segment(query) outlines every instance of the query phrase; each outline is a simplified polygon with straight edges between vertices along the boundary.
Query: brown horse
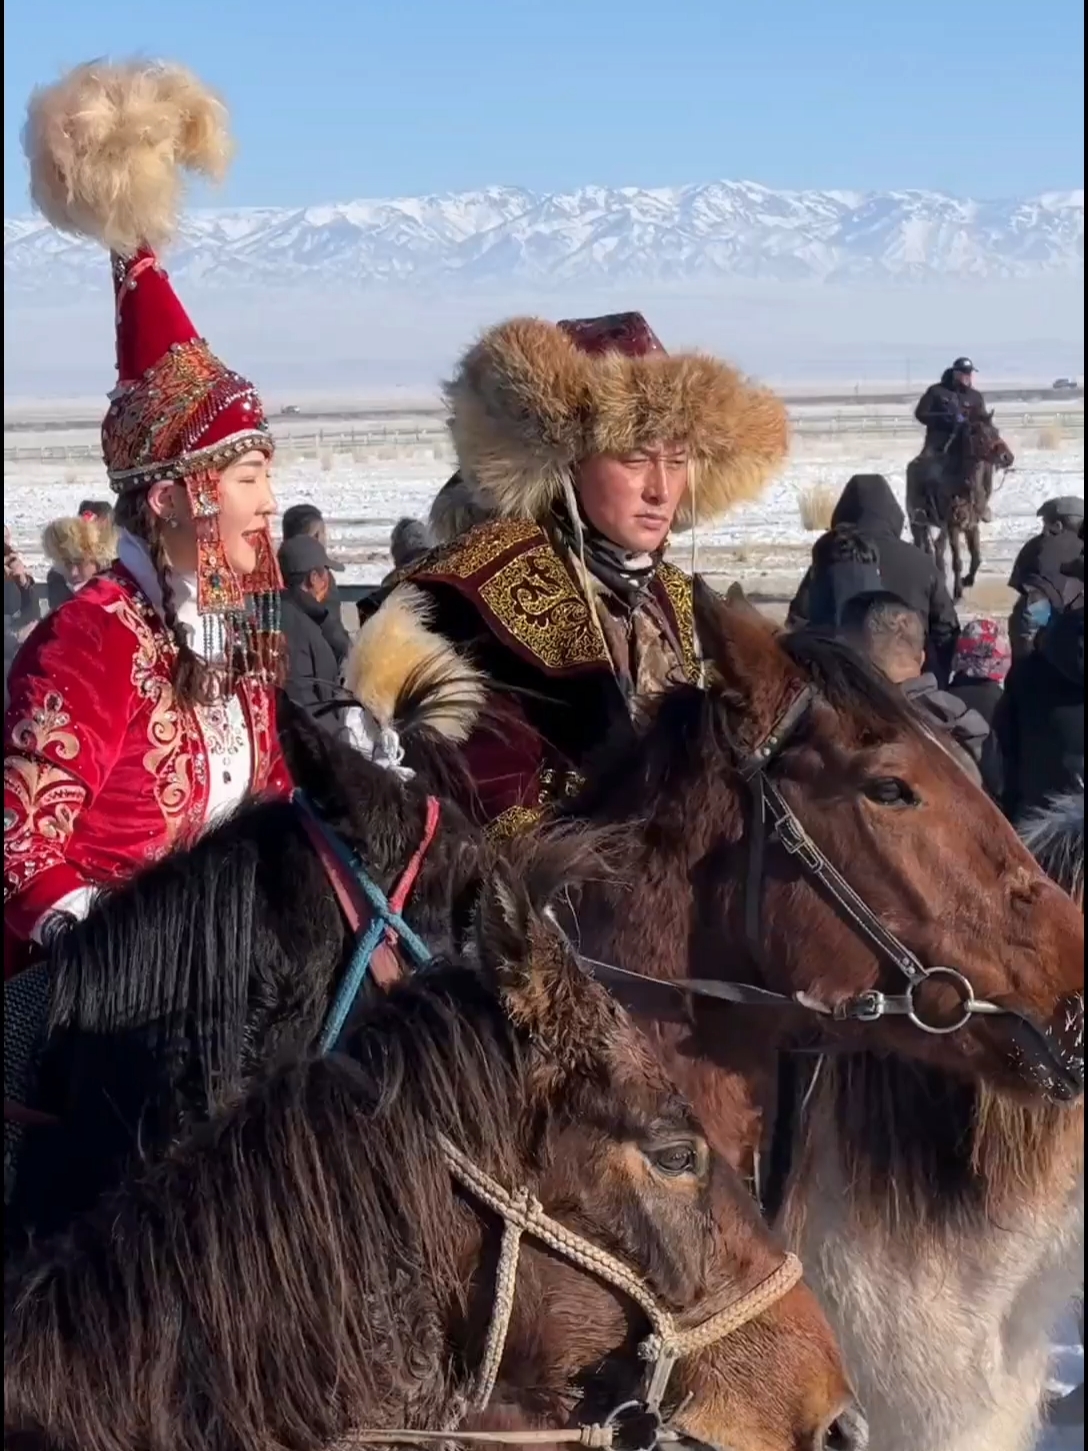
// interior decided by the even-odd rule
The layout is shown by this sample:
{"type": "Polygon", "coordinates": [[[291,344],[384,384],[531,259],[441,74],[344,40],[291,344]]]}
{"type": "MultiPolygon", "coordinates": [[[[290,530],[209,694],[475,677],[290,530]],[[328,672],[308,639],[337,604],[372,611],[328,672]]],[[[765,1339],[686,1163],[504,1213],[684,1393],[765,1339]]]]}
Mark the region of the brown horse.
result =
{"type": "MultiPolygon", "coordinates": [[[[947,1395],[941,1365],[969,1365],[996,1337],[964,1332],[1004,1313],[1011,1241],[995,1204],[1042,1247],[1051,1236],[1051,1282],[1069,1245],[1082,1164],[1079,1112],[1040,1105],[1078,1095],[1083,1081],[1083,917],[1067,896],[1046,878],[1006,821],[892,691],[849,652],[817,636],[780,634],[749,608],[732,608],[700,589],[696,621],[708,663],[708,689],[678,689],[656,701],[645,737],[605,756],[573,812],[580,820],[624,826],[632,850],[624,885],[593,884],[575,899],[580,947],[588,959],[703,988],[680,992],[602,972],[649,1026],[668,1069],[690,1096],[717,1147],[762,1183],[799,1245],[849,1353],[882,1451],[947,1451],[981,1443],[1000,1451],[1023,1445],[1024,1416],[993,1414],[976,1441],[963,1413],[986,1399],[961,1383],[959,1398],[947,1395]],[[834,1055],[812,1089],[794,1048],[834,1055]],[[963,1011],[985,1003],[1007,1014],[963,1011]],[[938,1304],[945,1316],[923,1333],[938,1304]]],[[[1036,1371],[1010,1347],[1007,1376],[1018,1392],[1036,1371]]]]}
{"type": "Polygon", "coordinates": [[[988,520],[994,469],[1008,470],[1015,464],[1014,454],[993,424],[991,412],[966,424],[945,452],[923,452],[908,464],[906,476],[907,512],[915,545],[934,555],[942,577],[946,574],[946,547],[950,546],[953,570],[953,598],[959,601],[965,589],[974,585],[981,563],[980,522],[988,520]],[[966,576],[963,572],[962,543],[966,538],[971,563],[966,576]]]}
{"type": "Polygon", "coordinates": [[[522,857],[515,872],[494,874],[477,910],[476,970],[440,963],[378,998],[335,1056],[283,1066],[209,1126],[197,1130],[9,1280],[5,1332],[5,1446],[59,1451],[131,1451],[137,1445],[183,1451],[319,1451],[369,1431],[442,1432],[599,1424],[625,1402],[644,1418],[638,1445],[656,1445],[656,1407],[676,1438],[746,1451],[848,1451],[866,1443],[825,1319],[765,1230],[736,1176],[710,1151],[696,1123],[625,1014],[584,972],[544,911],[555,890],[594,862],[585,844],[522,857]]]}

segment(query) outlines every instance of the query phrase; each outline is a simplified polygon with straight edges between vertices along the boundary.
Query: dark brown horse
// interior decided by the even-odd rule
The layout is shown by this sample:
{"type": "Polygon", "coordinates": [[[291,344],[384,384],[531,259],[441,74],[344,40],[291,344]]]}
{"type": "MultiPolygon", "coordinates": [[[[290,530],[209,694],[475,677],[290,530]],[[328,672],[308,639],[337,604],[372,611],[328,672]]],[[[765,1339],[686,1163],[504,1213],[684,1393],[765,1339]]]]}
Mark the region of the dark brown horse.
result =
{"type": "Polygon", "coordinates": [[[120,1190],[9,1279],[5,1325],[5,1445],[23,1451],[130,1451],[139,1446],[185,1451],[323,1451],[357,1431],[428,1432],[599,1425],[614,1407],[658,1396],[667,1427],[682,1441],[753,1451],[847,1451],[865,1444],[831,1334],[811,1294],[795,1281],[735,1175],[708,1147],[691,1115],[626,1015],[584,972],[543,910],[558,888],[594,865],[590,843],[567,843],[492,876],[478,908],[475,969],[437,963],[373,1002],[334,1056],[283,1066],[212,1123],[184,1138],[158,1166],[120,1190]],[[675,1326],[681,1358],[656,1390],[644,1391],[647,1362],[667,1347],[675,1326]],[[504,1223],[526,1227],[518,1256],[499,1249],[504,1223]]]}
{"type": "MultiPolygon", "coordinates": [[[[48,1234],[63,1228],[119,1179],[136,1154],[152,1157],[185,1127],[232,1100],[269,1062],[313,1047],[355,937],[297,808],[287,801],[250,804],[187,850],[176,853],[100,900],[88,918],[52,942],[46,960],[49,1000],[36,1010],[48,1016],[34,1093],[37,1108],[59,1119],[57,1127],[24,1129],[5,1234],[9,1247],[29,1232],[48,1234]]],[[[458,791],[446,753],[431,747],[429,721],[441,695],[423,684],[404,694],[405,732],[421,768],[420,780],[406,784],[297,716],[287,737],[292,775],[320,817],[365,863],[375,883],[387,893],[423,837],[428,789],[447,801],[407,908],[406,917],[436,953],[456,952],[468,930],[479,889],[483,843],[451,802],[458,791]]],[[[5,988],[5,1037],[17,1026],[9,1002],[19,990],[5,988]]]]}
{"type": "Polygon", "coordinates": [[[1013,467],[1015,456],[994,425],[991,412],[964,425],[944,452],[923,452],[908,464],[906,476],[907,512],[915,545],[934,555],[941,574],[946,575],[946,546],[951,546],[954,600],[961,599],[965,588],[973,587],[981,564],[980,523],[988,518],[995,469],[1007,470],[1013,467]],[[966,576],[963,571],[962,544],[966,538],[971,563],[966,576]]]}
{"type": "MultiPolygon", "coordinates": [[[[672,980],[715,981],[726,1000],[608,978],[647,1024],[670,1072],[688,1093],[715,1143],[780,1203],[850,1355],[883,1448],[943,1451],[963,1445],[965,1409],[986,1401],[961,1379],[959,1401],[929,1376],[936,1360],[981,1375],[990,1346],[966,1335],[1009,1284],[1010,1239],[1003,1225],[1044,1226],[1039,1255],[1067,1253],[1082,1153],[1079,1112],[1038,1105],[1078,1094],[1083,1080],[1083,917],[1072,901],[1048,880],[997,809],[891,690],[849,652],[818,636],[780,634],[748,607],[731,608],[701,589],[696,618],[708,665],[708,689],[679,689],[659,699],[644,738],[605,757],[573,814],[586,821],[624,826],[631,849],[624,885],[590,885],[575,900],[580,945],[587,958],[672,980]],[[902,1014],[906,969],[951,968],[911,989],[917,1022],[902,1014]],[[933,1032],[964,1019],[965,981],[976,999],[1011,1010],[1006,1017],[972,1013],[956,1031],[933,1032]],[[813,1088],[807,1081],[813,1052],[832,1055],[813,1088]],[[925,1340],[920,1325],[939,1303],[947,1313],[925,1340]]],[[[1007,1451],[1008,1436],[978,1442],[1007,1451]]]]}

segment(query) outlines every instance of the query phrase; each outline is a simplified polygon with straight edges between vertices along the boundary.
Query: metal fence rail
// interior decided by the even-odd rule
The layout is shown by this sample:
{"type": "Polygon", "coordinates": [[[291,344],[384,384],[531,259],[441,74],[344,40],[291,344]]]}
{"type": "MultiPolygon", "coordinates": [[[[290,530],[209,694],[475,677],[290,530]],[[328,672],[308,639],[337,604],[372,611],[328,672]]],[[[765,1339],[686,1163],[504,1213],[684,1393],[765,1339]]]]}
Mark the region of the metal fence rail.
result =
{"type": "MultiPolygon", "coordinates": [[[[275,431],[279,448],[300,456],[360,452],[394,457],[416,449],[432,449],[437,459],[453,459],[452,445],[446,427],[438,422],[414,428],[331,428],[296,432],[287,427],[275,431]]],[[[921,429],[910,414],[851,409],[816,415],[803,413],[790,420],[795,437],[878,436],[889,438],[921,437],[921,429]]],[[[1004,432],[1014,435],[1037,433],[1069,439],[1084,438],[1084,414],[1082,409],[1057,411],[1003,411],[997,421],[1004,432]]],[[[4,445],[4,463],[33,462],[41,463],[98,462],[102,458],[98,440],[36,445],[26,444],[4,445]]]]}

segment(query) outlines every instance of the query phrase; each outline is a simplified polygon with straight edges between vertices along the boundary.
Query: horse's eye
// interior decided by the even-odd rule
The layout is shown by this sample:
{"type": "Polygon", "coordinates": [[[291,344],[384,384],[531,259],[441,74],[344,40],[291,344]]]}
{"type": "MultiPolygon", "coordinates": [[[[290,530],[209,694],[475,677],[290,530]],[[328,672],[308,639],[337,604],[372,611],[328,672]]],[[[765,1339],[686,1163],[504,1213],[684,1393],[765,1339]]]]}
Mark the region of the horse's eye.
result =
{"type": "Polygon", "coordinates": [[[664,1174],[671,1176],[692,1175],[698,1171],[699,1159],[696,1147],[690,1143],[663,1146],[646,1151],[646,1156],[655,1169],[664,1174]]]}
{"type": "Polygon", "coordinates": [[[919,798],[911,787],[901,779],[892,777],[874,778],[867,781],[863,789],[866,796],[875,803],[886,806],[912,806],[918,804],[919,798]]]}

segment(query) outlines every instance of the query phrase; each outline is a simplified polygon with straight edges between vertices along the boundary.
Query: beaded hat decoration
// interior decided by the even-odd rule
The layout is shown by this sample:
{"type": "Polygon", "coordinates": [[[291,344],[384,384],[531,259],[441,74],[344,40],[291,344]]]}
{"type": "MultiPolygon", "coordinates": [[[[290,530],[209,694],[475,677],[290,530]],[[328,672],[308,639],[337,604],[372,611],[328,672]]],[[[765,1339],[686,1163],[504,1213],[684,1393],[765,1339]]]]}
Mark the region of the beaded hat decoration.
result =
{"type": "Polygon", "coordinates": [[[142,62],[90,62],[31,96],[23,139],[31,170],[31,195],[47,219],[61,230],[95,239],[110,251],[113,271],[118,382],[102,427],[103,454],[111,486],[116,494],[162,482],[184,482],[198,537],[197,606],[202,614],[222,616],[237,639],[274,628],[281,581],[269,530],[259,539],[257,569],[242,578],[228,565],[218,531],[220,471],[253,449],[271,457],[273,444],[255,386],[220,362],[197,332],[158,259],[156,250],[175,236],[184,170],[221,178],[231,150],[225,105],[196,78],[179,66],[142,62]]]}

